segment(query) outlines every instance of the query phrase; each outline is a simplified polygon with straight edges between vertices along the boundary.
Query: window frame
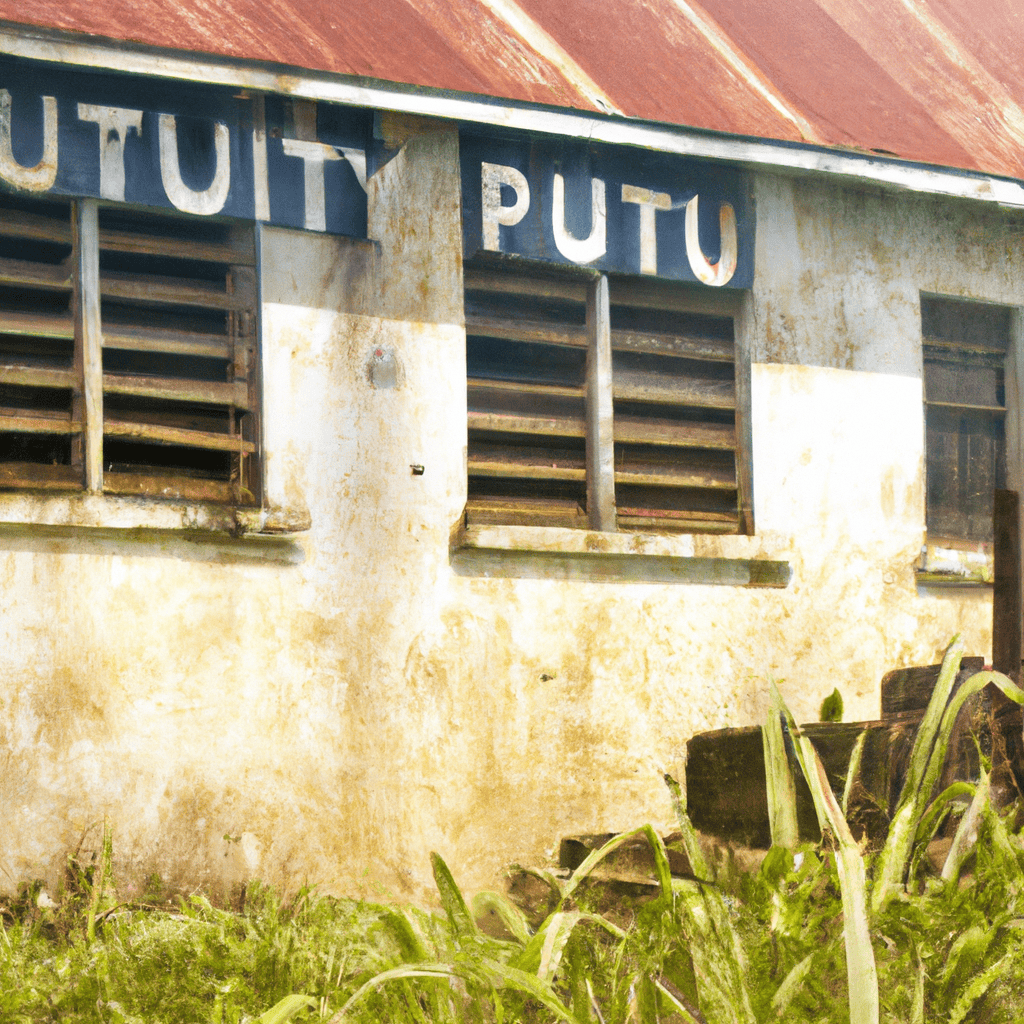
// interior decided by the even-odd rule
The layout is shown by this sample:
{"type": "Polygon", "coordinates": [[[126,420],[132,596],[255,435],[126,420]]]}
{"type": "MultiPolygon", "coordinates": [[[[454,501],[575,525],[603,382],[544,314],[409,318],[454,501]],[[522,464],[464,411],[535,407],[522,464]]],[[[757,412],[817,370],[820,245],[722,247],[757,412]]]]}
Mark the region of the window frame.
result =
{"type": "MultiPolygon", "coordinates": [[[[160,220],[174,221],[165,243],[161,239],[164,229],[148,211],[136,229],[132,207],[86,198],[69,200],[53,229],[34,225],[32,215],[11,232],[13,238],[57,238],[71,249],[61,265],[38,264],[42,275],[69,296],[66,328],[55,320],[48,333],[37,327],[25,333],[54,338],[73,336],[69,369],[31,373],[18,367],[17,347],[4,357],[5,381],[15,386],[36,376],[44,388],[50,376],[70,389],[70,410],[56,415],[52,426],[33,419],[7,423],[5,433],[19,434],[21,426],[68,437],[70,460],[62,472],[18,473],[18,461],[8,462],[3,499],[39,492],[163,502],[176,501],[245,511],[250,520],[263,501],[262,402],[258,228],[254,225],[237,238],[234,227],[211,246],[193,237],[186,214],[159,214],[160,220]],[[206,265],[222,264],[226,275],[220,289],[187,278],[196,271],[186,263],[186,277],[153,277],[167,271],[143,261],[170,257],[175,268],[195,251],[200,278],[206,265]],[[196,461],[149,462],[139,444],[194,451],[196,461]],[[105,303],[112,300],[114,319],[106,325],[107,351],[121,356],[104,372],[105,303]],[[105,437],[109,444],[107,462],[116,461],[112,451],[119,444],[125,469],[104,473],[105,437]],[[101,273],[101,251],[127,261],[129,267],[101,273]],[[220,470],[205,469],[200,453],[223,453],[220,470]],[[202,317],[211,315],[225,324],[209,336],[202,334],[202,317]],[[101,226],[101,210],[109,209],[128,223],[101,226]],[[206,366],[203,357],[224,362],[224,380],[206,366]],[[133,351],[158,357],[155,366],[133,358],[133,351]],[[122,411],[104,417],[106,395],[112,396],[111,407],[122,411]],[[137,257],[144,262],[136,277],[131,261],[137,257]],[[189,316],[200,316],[199,327],[193,327],[189,316]],[[134,330],[133,322],[155,325],[134,330]],[[61,415],[68,426],[58,430],[61,415]],[[138,458],[124,456],[135,448],[138,458]],[[168,344],[160,331],[172,334],[168,344]]],[[[16,272],[10,283],[16,298],[24,272],[16,272]]],[[[16,334],[21,314],[6,315],[16,334]]],[[[24,409],[36,407],[30,395],[24,409]]]]}
{"type": "Polygon", "coordinates": [[[932,454],[934,417],[961,414],[961,426],[956,432],[958,463],[970,462],[970,453],[963,450],[974,432],[961,429],[964,418],[990,418],[999,428],[992,431],[995,449],[991,491],[993,503],[996,490],[1012,486],[1012,441],[1016,387],[1014,363],[1016,310],[1012,305],[969,297],[921,293],[922,386],[924,441],[925,539],[917,569],[918,582],[928,585],[989,586],[994,582],[994,536],[965,536],[937,526],[933,517],[939,509],[931,493],[937,468],[932,454]],[[972,370],[985,369],[997,371],[992,386],[996,398],[987,402],[962,402],[932,393],[943,389],[934,383],[936,370],[943,365],[961,370],[969,385],[972,370]],[[942,306],[950,307],[946,314],[967,319],[972,309],[987,308],[1006,317],[1005,332],[1001,328],[986,339],[957,339],[929,329],[933,320],[943,314],[942,306]],[[934,306],[936,311],[929,316],[928,305],[934,306]]]}
{"type": "MultiPolygon", "coordinates": [[[[586,530],[597,533],[630,535],[645,534],[660,537],[754,535],[752,453],[750,418],[750,361],[744,331],[747,290],[715,288],[653,278],[612,275],[583,268],[569,268],[502,256],[479,255],[464,266],[464,291],[474,289],[474,273],[507,272],[514,283],[517,271],[527,275],[540,272],[585,290],[585,320],[586,348],[583,392],[586,501],[585,519],[565,527],[546,523],[537,524],[542,529],[586,530]],[[735,525],[725,530],[710,521],[707,530],[691,526],[659,529],[657,525],[624,526],[619,523],[615,494],[615,435],[612,327],[612,306],[647,306],[658,311],[728,319],[731,323],[731,350],[733,411],[731,447],[736,490],[735,525]]],[[[515,521],[501,523],[500,519],[473,521],[471,495],[462,521],[462,530],[486,526],[533,529],[515,521]]],[[[467,311],[467,336],[472,336],[478,323],[467,311]]],[[[474,386],[472,371],[468,367],[467,384],[474,386]]],[[[471,458],[467,465],[467,476],[473,477],[471,458]]],[[[506,294],[515,294],[515,283],[506,294]]]]}

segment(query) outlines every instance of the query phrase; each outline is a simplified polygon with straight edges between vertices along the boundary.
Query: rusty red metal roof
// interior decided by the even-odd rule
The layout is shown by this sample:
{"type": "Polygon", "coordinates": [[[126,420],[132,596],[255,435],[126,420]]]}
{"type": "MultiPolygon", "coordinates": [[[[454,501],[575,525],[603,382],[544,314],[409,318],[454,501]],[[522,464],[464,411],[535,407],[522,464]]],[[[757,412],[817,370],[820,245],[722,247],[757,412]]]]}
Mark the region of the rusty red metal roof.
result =
{"type": "Polygon", "coordinates": [[[903,159],[1024,179],[1024,5],[1015,0],[660,0],[261,0],[0,0],[0,20],[158,47],[525,102],[596,111],[740,135],[889,154],[903,159]]]}

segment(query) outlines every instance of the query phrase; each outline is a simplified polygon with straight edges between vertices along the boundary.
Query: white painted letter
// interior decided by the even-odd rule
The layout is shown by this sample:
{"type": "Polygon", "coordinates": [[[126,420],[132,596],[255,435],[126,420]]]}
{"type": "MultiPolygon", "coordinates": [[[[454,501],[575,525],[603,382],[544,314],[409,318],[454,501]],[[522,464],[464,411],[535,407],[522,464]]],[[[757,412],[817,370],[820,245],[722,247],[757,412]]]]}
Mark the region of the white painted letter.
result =
{"type": "Polygon", "coordinates": [[[226,124],[214,123],[215,168],[212,182],[207,189],[198,191],[186,186],[181,176],[178,152],[176,116],[167,114],[159,114],[159,145],[161,178],[166,195],[174,207],[184,212],[203,215],[214,215],[224,207],[230,186],[230,135],[226,124]]]}
{"type": "Polygon", "coordinates": [[[530,206],[530,192],[527,180],[523,174],[514,167],[482,162],[482,232],[484,249],[494,251],[500,251],[499,225],[513,226],[522,220],[530,206]],[[517,195],[513,206],[503,206],[501,202],[501,188],[503,184],[512,188],[517,195]]]}
{"type": "Polygon", "coordinates": [[[592,196],[591,229],[590,235],[585,239],[578,239],[568,233],[565,224],[564,177],[555,172],[554,179],[552,216],[554,238],[558,250],[569,259],[578,264],[590,263],[604,255],[606,251],[606,219],[605,184],[603,180],[592,177],[592,196]]]}
{"type": "Polygon", "coordinates": [[[300,158],[304,163],[304,182],[305,204],[304,224],[306,229],[321,231],[326,230],[326,219],[324,167],[326,161],[343,159],[334,147],[320,142],[285,138],[282,142],[285,155],[300,158]]]}
{"type": "Polygon", "coordinates": [[[34,167],[26,168],[16,161],[13,154],[11,134],[12,110],[12,97],[7,89],[0,89],[0,178],[20,189],[37,192],[45,192],[53,186],[57,172],[58,144],[58,114],[56,98],[43,95],[43,152],[41,160],[34,167]]]}
{"type": "Polygon", "coordinates": [[[100,194],[102,198],[123,202],[125,198],[124,144],[130,129],[134,129],[138,136],[142,134],[142,111],[78,103],[79,120],[98,123],[99,129],[100,159],[100,194]]]}
{"type": "Polygon", "coordinates": [[[640,205],[640,270],[642,274],[657,274],[656,210],[671,210],[671,200],[670,195],[631,185],[622,184],[622,202],[634,203],[640,205]]]}
{"type": "Polygon", "coordinates": [[[719,211],[721,246],[720,260],[713,265],[708,262],[700,246],[698,231],[698,195],[694,196],[687,204],[685,219],[685,240],[687,257],[692,271],[700,281],[713,286],[723,286],[733,277],[737,264],[737,228],[734,208],[728,203],[722,203],[719,211]]]}
{"type": "Polygon", "coordinates": [[[258,221],[270,221],[268,158],[267,151],[267,138],[265,116],[265,104],[263,95],[257,95],[252,98],[253,127],[252,132],[254,217],[258,221]]]}

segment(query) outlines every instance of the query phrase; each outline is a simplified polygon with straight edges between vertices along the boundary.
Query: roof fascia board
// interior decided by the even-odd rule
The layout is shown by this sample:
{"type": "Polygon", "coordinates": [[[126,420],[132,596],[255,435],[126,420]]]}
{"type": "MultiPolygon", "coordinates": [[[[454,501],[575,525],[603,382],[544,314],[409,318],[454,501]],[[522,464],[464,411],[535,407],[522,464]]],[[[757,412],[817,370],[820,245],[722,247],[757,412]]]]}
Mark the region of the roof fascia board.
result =
{"type": "Polygon", "coordinates": [[[457,93],[209,55],[198,55],[53,30],[0,23],[0,53],[100,70],[207,83],[301,98],[440,118],[483,125],[639,147],[682,156],[726,161],[756,168],[832,175],[909,191],[982,201],[1024,209],[1024,183],[1008,178],[802,144],[752,138],[593,113],[457,93]]]}

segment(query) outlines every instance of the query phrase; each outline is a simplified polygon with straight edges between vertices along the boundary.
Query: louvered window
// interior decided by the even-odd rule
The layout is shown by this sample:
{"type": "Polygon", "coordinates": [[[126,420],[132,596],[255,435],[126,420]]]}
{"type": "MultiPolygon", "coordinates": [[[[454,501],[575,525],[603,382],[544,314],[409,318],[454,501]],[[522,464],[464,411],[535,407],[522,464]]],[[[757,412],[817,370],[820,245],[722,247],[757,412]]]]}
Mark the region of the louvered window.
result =
{"type": "Polygon", "coordinates": [[[742,466],[737,426],[736,350],[729,298],[704,303],[688,286],[633,278],[583,279],[549,268],[510,266],[481,260],[467,264],[465,275],[468,381],[469,472],[468,526],[497,523],[649,531],[734,532],[744,528],[742,466]],[[601,325],[606,319],[608,330],[603,344],[601,325]]]}
{"type": "Polygon", "coordinates": [[[97,207],[94,202],[41,201],[0,195],[0,488],[85,489],[109,493],[252,504],[259,499],[255,252],[253,229],[207,219],[139,212],[125,207],[97,207]]]}
{"type": "Polygon", "coordinates": [[[924,378],[926,421],[927,531],[930,542],[981,544],[992,541],[994,491],[1005,486],[1004,420],[1005,416],[1005,365],[1010,333],[1010,311],[1007,307],[923,296],[921,305],[924,352],[924,378]]]}

